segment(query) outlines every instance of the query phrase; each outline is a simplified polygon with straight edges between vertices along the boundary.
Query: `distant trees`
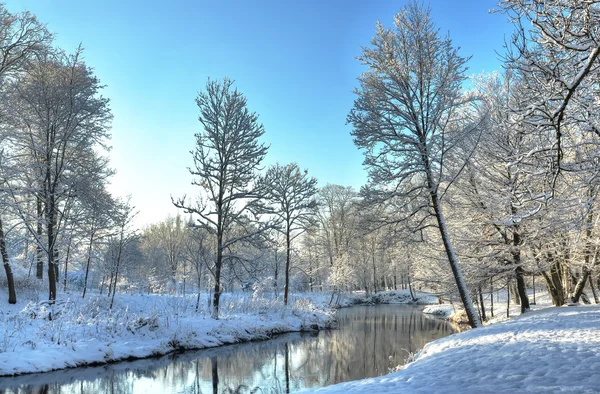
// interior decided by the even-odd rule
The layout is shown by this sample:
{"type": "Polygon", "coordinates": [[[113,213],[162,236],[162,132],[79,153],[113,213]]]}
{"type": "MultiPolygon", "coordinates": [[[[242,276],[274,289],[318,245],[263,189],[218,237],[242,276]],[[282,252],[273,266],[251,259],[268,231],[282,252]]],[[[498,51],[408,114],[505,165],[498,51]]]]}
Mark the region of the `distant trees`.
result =
{"type": "Polygon", "coordinates": [[[224,260],[228,258],[228,252],[235,243],[244,240],[248,240],[266,230],[270,225],[258,220],[263,208],[260,197],[253,188],[253,182],[257,171],[267,151],[267,146],[259,141],[264,132],[264,126],[258,122],[258,115],[247,108],[247,99],[233,87],[233,81],[226,78],[222,81],[209,80],[203,92],[199,93],[196,102],[200,111],[199,120],[204,130],[196,134],[196,146],[193,152],[194,168],[190,170],[190,174],[195,177],[193,184],[201,188],[203,196],[194,203],[186,200],[185,196],[172,202],[175,206],[198,216],[197,225],[205,228],[215,237],[216,249],[216,261],[214,273],[213,317],[217,319],[221,292],[221,274],[224,260]],[[236,226],[247,231],[235,235],[231,232],[236,226]]]}
{"type": "Polygon", "coordinates": [[[364,48],[359,60],[369,69],[359,77],[360,88],[356,90],[357,98],[347,120],[352,124],[355,144],[364,150],[366,165],[369,171],[370,193],[375,200],[401,199],[411,206],[405,220],[423,211],[435,218],[456,283],[471,326],[478,327],[481,323],[474,309],[445,220],[442,203],[446,188],[451,185],[456,174],[449,173],[448,158],[462,138],[476,129],[470,107],[472,99],[462,94],[461,85],[464,81],[467,59],[460,56],[449,38],[442,38],[434,26],[428,9],[423,9],[415,2],[411,2],[395,16],[394,29],[386,29],[379,23],[370,48],[364,48]]]}
{"type": "Polygon", "coordinates": [[[302,172],[296,163],[283,166],[278,164],[268,168],[265,175],[258,182],[268,200],[272,204],[273,212],[279,219],[281,230],[285,237],[286,247],[285,281],[284,292],[284,304],[287,305],[288,301],[291,253],[292,249],[292,241],[300,235],[313,223],[316,213],[317,202],[314,197],[317,193],[317,178],[310,178],[307,171],[302,172]]]}

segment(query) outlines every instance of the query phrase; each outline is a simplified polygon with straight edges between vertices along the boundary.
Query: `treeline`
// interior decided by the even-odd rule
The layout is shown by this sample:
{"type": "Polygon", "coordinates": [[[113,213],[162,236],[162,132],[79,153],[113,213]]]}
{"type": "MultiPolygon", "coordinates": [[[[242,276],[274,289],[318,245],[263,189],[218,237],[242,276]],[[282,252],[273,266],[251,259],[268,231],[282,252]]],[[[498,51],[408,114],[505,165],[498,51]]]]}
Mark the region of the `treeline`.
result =
{"type": "Polygon", "coordinates": [[[172,198],[182,214],[136,232],[130,225],[136,209],[106,193],[106,183],[112,173],[101,153],[109,135],[110,111],[94,73],[80,60],[80,49],[72,56],[52,47],[49,33],[30,14],[4,15],[5,42],[27,38],[32,44],[8,46],[3,50],[2,87],[2,201],[0,242],[11,302],[15,300],[10,261],[48,280],[50,299],[56,297],[58,279],[77,285],[84,296],[89,285],[112,297],[118,291],[181,294],[212,292],[212,315],[218,317],[222,291],[242,290],[280,295],[286,304],[291,291],[339,291],[425,288],[441,295],[459,296],[474,328],[485,318],[484,293],[502,288],[509,290],[525,313],[529,308],[527,289],[536,279],[545,283],[555,304],[597,301],[598,271],[599,107],[600,12],[596,4],[568,0],[539,2],[504,0],[499,5],[516,27],[505,54],[504,72],[467,79],[468,58],[461,56],[448,36],[439,34],[427,9],[412,1],[396,16],[392,29],[378,24],[370,47],[364,47],[360,60],[366,68],[357,81],[356,100],[348,116],[356,146],[364,151],[370,182],[359,190],[335,184],[317,188],[317,181],[295,163],[261,167],[269,148],[263,141],[265,129],[231,79],[209,80],[196,100],[200,121],[190,174],[199,196],[172,198]],[[33,28],[17,34],[26,22],[33,28]]]}

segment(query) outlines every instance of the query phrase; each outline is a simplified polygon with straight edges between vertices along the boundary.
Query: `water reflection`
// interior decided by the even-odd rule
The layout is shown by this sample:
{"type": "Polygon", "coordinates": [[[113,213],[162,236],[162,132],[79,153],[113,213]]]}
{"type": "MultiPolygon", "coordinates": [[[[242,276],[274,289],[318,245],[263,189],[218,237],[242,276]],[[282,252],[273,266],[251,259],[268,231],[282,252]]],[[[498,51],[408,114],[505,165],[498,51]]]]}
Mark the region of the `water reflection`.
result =
{"type": "Polygon", "coordinates": [[[153,359],[47,373],[0,379],[0,394],[50,393],[184,393],[189,394],[212,393],[290,393],[306,387],[316,387],[385,374],[392,368],[403,364],[408,355],[417,351],[430,341],[453,333],[452,327],[444,321],[430,318],[422,314],[419,308],[407,306],[380,305],[344,309],[338,312],[339,329],[316,333],[288,334],[266,341],[242,344],[200,351],[191,351],[153,359]]]}

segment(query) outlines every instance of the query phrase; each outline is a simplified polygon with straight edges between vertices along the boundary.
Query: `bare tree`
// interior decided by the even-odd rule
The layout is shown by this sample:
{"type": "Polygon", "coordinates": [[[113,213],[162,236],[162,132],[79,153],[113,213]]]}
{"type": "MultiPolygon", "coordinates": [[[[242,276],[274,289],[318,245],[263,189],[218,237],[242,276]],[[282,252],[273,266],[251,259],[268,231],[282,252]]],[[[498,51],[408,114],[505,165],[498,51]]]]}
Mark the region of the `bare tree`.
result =
{"type": "Polygon", "coordinates": [[[118,202],[116,208],[113,213],[114,215],[114,223],[116,224],[118,233],[114,243],[115,248],[114,259],[114,278],[112,278],[112,294],[109,309],[112,309],[116,292],[119,276],[119,272],[123,258],[123,252],[127,246],[138,238],[134,229],[132,229],[132,222],[138,212],[133,210],[136,208],[130,204],[130,197],[125,201],[118,202]]]}
{"type": "MultiPolygon", "coordinates": [[[[4,5],[0,3],[0,86],[4,85],[5,80],[24,70],[24,66],[32,57],[48,48],[53,38],[44,25],[40,24],[34,16],[27,12],[12,14],[6,9],[4,5]]],[[[8,283],[8,303],[13,304],[17,302],[15,285],[6,245],[1,214],[0,217],[0,252],[8,283]]],[[[0,112],[0,122],[3,122],[4,113],[0,112]]],[[[7,182],[2,182],[4,188],[7,182]]],[[[4,138],[0,137],[0,143],[4,138]]],[[[7,98],[3,96],[3,101],[7,98]]]]}
{"type": "Polygon", "coordinates": [[[186,212],[198,215],[197,225],[206,228],[215,238],[216,244],[215,279],[212,317],[218,318],[220,296],[222,291],[221,276],[224,261],[228,259],[227,252],[234,243],[249,239],[271,226],[257,220],[262,208],[260,197],[252,188],[252,183],[259,167],[267,151],[267,146],[259,142],[259,138],[264,134],[264,126],[258,122],[258,115],[247,108],[247,99],[233,87],[233,81],[226,78],[222,81],[208,81],[204,92],[198,94],[196,102],[200,111],[199,120],[203,127],[203,131],[196,134],[196,146],[193,152],[194,168],[189,170],[192,176],[196,177],[192,184],[200,187],[202,194],[194,205],[184,197],[173,201],[174,205],[186,212]],[[234,226],[247,230],[240,235],[239,231],[232,233],[234,226]]]}
{"type": "Polygon", "coordinates": [[[309,178],[307,170],[301,171],[296,162],[283,166],[277,164],[268,168],[265,176],[260,179],[259,183],[264,189],[264,193],[273,206],[275,214],[282,224],[281,232],[285,235],[286,243],[286,256],[284,298],[284,305],[288,303],[290,265],[292,245],[292,241],[306,230],[313,221],[316,214],[317,203],[314,197],[318,190],[316,186],[317,182],[316,178],[309,178]]]}
{"type": "Polygon", "coordinates": [[[506,58],[506,65],[520,73],[529,89],[529,103],[520,109],[525,121],[539,128],[554,132],[555,138],[550,151],[555,152],[554,183],[562,166],[565,125],[580,122],[585,123],[584,129],[600,136],[600,119],[597,115],[597,82],[600,70],[600,10],[598,1],[564,0],[539,1],[535,0],[502,0],[499,4],[515,27],[506,58]],[[575,111],[569,111],[572,106],[580,107],[575,111]]]}
{"type": "Polygon", "coordinates": [[[6,109],[7,122],[13,130],[8,137],[15,148],[24,159],[22,168],[34,182],[11,185],[12,193],[20,214],[27,227],[45,253],[48,263],[49,299],[56,299],[57,248],[60,228],[63,223],[63,212],[66,201],[73,196],[80,179],[89,175],[88,158],[97,156],[98,148],[103,147],[109,135],[108,129],[111,118],[108,100],[100,95],[101,85],[91,70],[80,59],[82,49],[80,47],[74,55],[68,56],[62,53],[46,53],[30,63],[25,74],[10,86],[6,109]],[[39,229],[32,224],[32,215],[22,208],[32,194],[38,202],[38,213],[34,223],[43,226],[46,238],[42,241],[39,229]]]}
{"type": "Polygon", "coordinates": [[[394,198],[401,199],[411,207],[409,217],[423,211],[435,218],[458,289],[471,326],[478,327],[482,325],[473,306],[448,229],[442,207],[445,191],[451,184],[456,174],[448,174],[447,160],[460,140],[472,130],[469,111],[470,99],[462,94],[461,85],[465,78],[467,59],[460,56],[448,37],[441,37],[430,17],[430,9],[424,9],[416,2],[411,2],[395,16],[395,29],[386,29],[379,22],[370,48],[364,48],[359,60],[369,69],[359,77],[360,88],[354,92],[358,95],[347,121],[352,124],[355,144],[365,150],[365,164],[369,170],[371,197],[380,201],[394,198]]]}

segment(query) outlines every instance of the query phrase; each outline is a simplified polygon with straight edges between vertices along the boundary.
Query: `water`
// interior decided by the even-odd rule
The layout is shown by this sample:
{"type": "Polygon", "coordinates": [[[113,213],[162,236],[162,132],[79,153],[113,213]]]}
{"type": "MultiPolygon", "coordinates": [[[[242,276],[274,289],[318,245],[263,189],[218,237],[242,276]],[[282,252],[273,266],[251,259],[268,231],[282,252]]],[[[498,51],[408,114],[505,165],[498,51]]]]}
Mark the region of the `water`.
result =
{"type": "Polygon", "coordinates": [[[0,394],[27,393],[65,394],[70,393],[184,393],[189,394],[212,393],[283,393],[292,392],[308,387],[319,387],[347,381],[386,374],[394,367],[404,364],[405,359],[431,341],[451,334],[454,330],[447,322],[424,315],[419,307],[392,305],[360,306],[343,309],[338,312],[339,329],[323,331],[316,333],[295,333],[282,335],[270,340],[235,345],[199,351],[188,351],[157,358],[92,367],[21,376],[13,378],[0,378],[0,394]]]}

